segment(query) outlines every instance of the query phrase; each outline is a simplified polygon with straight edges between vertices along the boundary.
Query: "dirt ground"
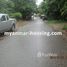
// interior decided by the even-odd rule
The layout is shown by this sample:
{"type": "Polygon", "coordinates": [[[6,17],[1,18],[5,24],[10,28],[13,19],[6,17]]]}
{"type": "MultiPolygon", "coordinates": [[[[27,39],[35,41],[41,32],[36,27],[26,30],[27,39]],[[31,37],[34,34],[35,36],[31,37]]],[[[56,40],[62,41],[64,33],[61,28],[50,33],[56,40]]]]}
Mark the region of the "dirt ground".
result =
{"type": "Polygon", "coordinates": [[[18,28],[19,28],[26,25],[27,23],[28,25],[28,21],[24,21],[20,20],[21,21],[17,21],[16,26],[18,28]]]}
{"type": "Polygon", "coordinates": [[[63,30],[64,25],[67,25],[67,23],[51,23],[47,25],[51,26],[55,31],[59,31],[63,33],[64,40],[65,38],[67,41],[67,30],[63,30]]]}

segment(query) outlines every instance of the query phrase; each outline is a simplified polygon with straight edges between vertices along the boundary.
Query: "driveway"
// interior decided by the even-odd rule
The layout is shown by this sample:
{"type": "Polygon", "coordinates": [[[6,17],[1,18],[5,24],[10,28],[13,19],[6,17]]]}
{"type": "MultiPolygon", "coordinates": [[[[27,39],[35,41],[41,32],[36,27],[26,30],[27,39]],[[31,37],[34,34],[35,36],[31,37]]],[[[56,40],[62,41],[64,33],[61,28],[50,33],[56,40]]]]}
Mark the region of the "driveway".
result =
{"type": "MultiPolygon", "coordinates": [[[[57,58],[51,59],[49,54],[51,53],[52,54],[57,54],[55,55],[61,54],[59,55],[66,54],[67,54],[67,42],[64,40],[62,36],[48,36],[50,37],[46,36],[39,36],[33,35],[29,36],[31,35],[21,36],[21,35],[19,36],[5,36],[1,38],[0,39],[0,67],[67,67],[67,60],[65,59],[59,59],[57,58]]],[[[46,24],[46,20],[44,23],[40,18],[35,18],[34,20],[29,22],[30,23],[26,25],[22,27],[22,25],[18,30],[18,32],[26,32],[30,31],[37,32],[37,31],[39,32],[43,31],[47,32],[51,32],[53,31],[52,28],[51,28],[46,24]]]]}

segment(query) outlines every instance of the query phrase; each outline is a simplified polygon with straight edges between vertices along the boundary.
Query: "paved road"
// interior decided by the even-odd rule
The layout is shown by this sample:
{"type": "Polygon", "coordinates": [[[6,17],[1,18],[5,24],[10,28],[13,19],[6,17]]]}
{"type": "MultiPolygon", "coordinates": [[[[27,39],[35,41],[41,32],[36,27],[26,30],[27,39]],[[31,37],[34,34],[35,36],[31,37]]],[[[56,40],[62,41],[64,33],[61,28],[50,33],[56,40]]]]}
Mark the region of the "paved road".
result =
{"type": "MultiPolygon", "coordinates": [[[[12,37],[8,36],[5,36],[1,38],[0,39],[0,67],[67,67],[67,60],[65,59],[66,60],[62,59],[52,59],[48,56],[45,56],[45,54],[48,55],[50,53],[58,54],[67,53],[67,45],[66,41],[63,40],[62,36],[49,36],[51,37],[43,36],[32,36],[26,35],[28,36],[10,36],[12,37]]],[[[20,31],[22,32],[34,31],[32,32],[36,31],[35,32],[38,31],[52,32],[53,30],[45,23],[40,19],[39,18],[35,18],[35,20],[33,21],[29,21],[31,22],[27,25],[18,29],[19,33],[20,31]]]]}

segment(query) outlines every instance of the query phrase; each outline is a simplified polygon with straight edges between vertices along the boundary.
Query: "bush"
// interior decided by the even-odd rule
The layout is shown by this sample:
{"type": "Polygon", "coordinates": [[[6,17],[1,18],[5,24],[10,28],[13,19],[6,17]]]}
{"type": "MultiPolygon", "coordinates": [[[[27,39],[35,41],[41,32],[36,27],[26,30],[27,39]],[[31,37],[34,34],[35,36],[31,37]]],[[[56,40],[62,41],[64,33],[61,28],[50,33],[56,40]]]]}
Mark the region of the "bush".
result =
{"type": "Polygon", "coordinates": [[[16,18],[18,20],[22,18],[22,14],[19,12],[14,13],[10,14],[10,17],[16,18]]]}
{"type": "Polygon", "coordinates": [[[67,30],[67,25],[64,25],[63,30],[67,30]]]}

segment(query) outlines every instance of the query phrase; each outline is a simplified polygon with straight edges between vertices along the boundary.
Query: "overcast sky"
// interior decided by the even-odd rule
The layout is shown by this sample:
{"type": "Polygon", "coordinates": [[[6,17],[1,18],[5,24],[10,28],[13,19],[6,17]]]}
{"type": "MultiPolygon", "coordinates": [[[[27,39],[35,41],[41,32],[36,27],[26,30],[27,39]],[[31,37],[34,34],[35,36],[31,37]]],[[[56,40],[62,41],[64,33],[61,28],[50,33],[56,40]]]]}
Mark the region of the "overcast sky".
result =
{"type": "Polygon", "coordinates": [[[38,5],[40,5],[43,0],[37,0],[36,3],[38,5]]]}

